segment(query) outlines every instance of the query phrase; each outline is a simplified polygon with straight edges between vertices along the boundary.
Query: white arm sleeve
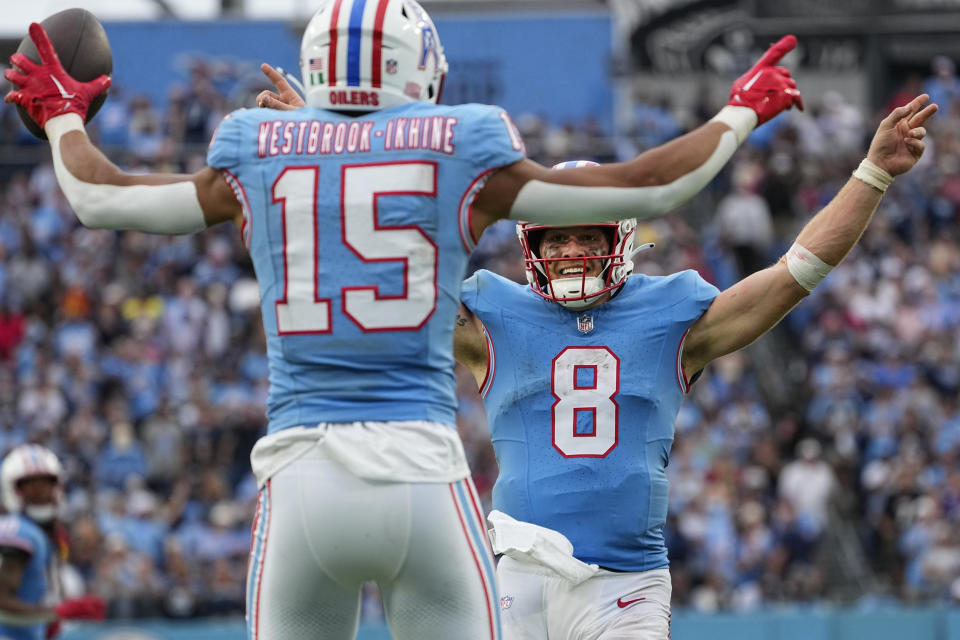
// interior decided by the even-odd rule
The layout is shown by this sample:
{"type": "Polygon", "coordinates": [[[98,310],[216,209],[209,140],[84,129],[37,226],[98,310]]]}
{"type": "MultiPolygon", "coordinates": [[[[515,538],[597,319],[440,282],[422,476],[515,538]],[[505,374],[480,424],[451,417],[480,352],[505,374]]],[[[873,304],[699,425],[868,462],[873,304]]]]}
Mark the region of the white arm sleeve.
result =
{"type": "Polygon", "coordinates": [[[140,185],[122,186],[87,183],[76,178],[64,165],[60,151],[60,138],[70,131],[84,131],[82,119],[76,114],[67,114],[50,119],[44,127],[51,145],[54,169],[59,185],[81,223],[88,228],[126,230],[132,230],[163,234],[184,234],[199,231],[207,226],[199,201],[195,184],[189,180],[162,185],[140,185]]]}
{"type": "Polygon", "coordinates": [[[510,219],[561,225],[619,220],[626,218],[646,219],[658,216],[682,204],[706,186],[727,162],[756,123],[756,114],[746,107],[726,107],[712,120],[726,123],[731,129],[722,135],[714,151],[702,165],[668,184],[644,187],[607,187],[562,185],[531,180],[522,187],[510,210],[510,219]]]}

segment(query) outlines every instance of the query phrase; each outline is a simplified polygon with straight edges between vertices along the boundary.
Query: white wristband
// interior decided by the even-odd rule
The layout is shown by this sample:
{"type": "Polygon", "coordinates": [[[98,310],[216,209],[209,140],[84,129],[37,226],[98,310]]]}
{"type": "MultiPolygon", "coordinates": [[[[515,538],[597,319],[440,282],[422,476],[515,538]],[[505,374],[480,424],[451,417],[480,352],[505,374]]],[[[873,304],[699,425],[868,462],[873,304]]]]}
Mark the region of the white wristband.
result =
{"type": "Polygon", "coordinates": [[[796,281],[809,292],[813,290],[829,273],[834,267],[824,262],[806,248],[795,242],[788,251],[785,257],[787,269],[796,281]]]}
{"type": "Polygon", "coordinates": [[[732,129],[737,137],[738,144],[742,143],[757,125],[758,119],[756,112],[748,107],[740,106],[727,105],[720,110],[710,121],[723,123],[732,129]]]}
{"type": "Polygon", "coordinates": [[[82,118],[78,114],[71,113],[49,119],[43,128],[53,146],[53,140],[57,140],[70,131],[85,131],[82,118]]]}
{"type": "Polygon", "coordinates": [[[856,178],[884,193],[893,181],[894,176],[865,158],[851,175],[856,178]]]}

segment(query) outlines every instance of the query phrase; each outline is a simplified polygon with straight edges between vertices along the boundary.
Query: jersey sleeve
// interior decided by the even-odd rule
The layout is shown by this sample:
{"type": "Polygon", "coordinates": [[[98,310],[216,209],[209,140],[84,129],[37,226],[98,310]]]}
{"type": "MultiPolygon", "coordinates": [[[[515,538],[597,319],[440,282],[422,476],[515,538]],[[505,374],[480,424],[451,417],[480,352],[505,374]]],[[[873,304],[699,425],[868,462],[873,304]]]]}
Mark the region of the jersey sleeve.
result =
{"type": "Polygon", "coordinates": [[[486,323],[486,318],[492,313],[496,313],[510,296],[510,291],[504,286],[499,277],[487,270],[480,269],[463,282],[461,289],[461,303],[483,322],[486,323]]]}
{"type": "Polygon", "coordinates": [[[507,112],[499,107],[486,105],[470,105],[466,113],[468,117],[466,122],[467,134],[471,140],[470,155],[475,170],[478,175],[490,170],[511,164],[525,158],[525,148],[519,132],[507,112]]]}
{"type": "Polygon", "coordinates": [[[206,162],[208,166],[218,169],[232,169],[238,165],[240,158],[240,149],[242,137],[242,118],[237,117],[242,110],[227,114],[220,123],[214,133],[208,148],[206,162]]]}
{"type": "Polygon", "coordinates": [[[0,517],[0,549],[11,549],[25,553],[29,555],[33,555],[37,547],[37,541],[35,536],[23,525],[18,517],[13,515],[0,517]]]}
{"type": "Polygon", "coordinates": [[[476,315],[479,304],[479,297],[480,279],[484,270],[478,270],[463,282],[461,288],[461,303],[476,315]]]}
{"type": "Polygon", "coordinates": [[[688,326],[696,322],[709,307],[720,292],[716,287],[706,281],[695,270],[685,270],[675,275],[677,280],[675,290],[682,296],[674,308],[675,320],[688,326]]]}
{"type": "Polygon", "coordinates": [[[678,300],[671,310],[671,320],[674,324],[673,335],[680,345],[676,351],[676,375],[683,393],[687,393],[692,385],[698,380],[703,370],[692,372],[685,372],[682,365],[683,342],[688,330],[705,312],[719,293],[718,289],[703,279],[695,270],[685,270],[670,277],[670,290],[675,292],[678,300]]]}

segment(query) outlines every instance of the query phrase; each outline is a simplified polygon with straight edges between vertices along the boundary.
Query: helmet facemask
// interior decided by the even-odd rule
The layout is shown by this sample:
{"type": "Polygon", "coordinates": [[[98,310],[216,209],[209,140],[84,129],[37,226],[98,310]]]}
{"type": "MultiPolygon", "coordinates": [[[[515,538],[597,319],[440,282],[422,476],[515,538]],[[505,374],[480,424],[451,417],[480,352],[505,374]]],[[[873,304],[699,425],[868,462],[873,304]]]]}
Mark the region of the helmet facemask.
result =
{"type": "Polygon", "coordinates": [[[545,231],[559,227],[520,222],[516,227],[524,256],[524,264],[528,282],[532,290],[542,297],[572,310],[578,310],[593,305],[600,297],[609,292],[614,293],[620,288],[632,272],[633,264],[630,258],[633,252],[635,220],[629,219],[618,222],[576,226],[598,227],[608,234],[610,252],[603,255],[545,258],[540,253],[540,243],[545,231]],[[549,274],[549,264],[559,262],[573,262],[582,261],[582,274],[570,277],[551,278],[549,274]],[[589,263],[598,260],[603,263],[597,275],[588,275],[589,263]]]}
{"type": "Polygon", "coordinates": [[[46,523],[52,521],[59,515],[60,507],[60,501],[55,499],[55,501],[47,504],[31,504],[24,502],[23,513],[32,520],[38,523],[46,523]]]}

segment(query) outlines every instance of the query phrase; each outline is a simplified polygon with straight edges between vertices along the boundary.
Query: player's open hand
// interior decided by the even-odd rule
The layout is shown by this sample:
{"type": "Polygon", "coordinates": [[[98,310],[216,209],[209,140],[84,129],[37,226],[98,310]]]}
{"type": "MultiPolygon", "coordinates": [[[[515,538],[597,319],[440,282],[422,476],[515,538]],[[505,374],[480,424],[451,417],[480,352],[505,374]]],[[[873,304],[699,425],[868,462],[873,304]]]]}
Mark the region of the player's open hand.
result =
{"type": "Polygon", "coordinates": [[[293,110],[304,106],[305,102],[289,83],[283,75],[267,63],[263,63],[260,68],[275,87],[277,91],[264,90],[257,95],[257,103],[258,107],[282,110],[293,110]]]}
{"type": "Polygon", "coordinates": [[[796,84],[787,68],[775,65],[790,51],[796,46],[797,40],[794,35],[787,35],[771,46],[754,66],[734,82],[731,89],[729,104],[735,106],[745,106],[754,110],[758,117],[758,126],[768,121],[783,111],[795,106],[803,111],[803,101],[796,84]]]}
{"type": "Polygon", "coordinates": [[[894,109],[887,117],[882,120],[872,141],[866,158],[894,176],[904,173],[912,168],[922,155],[925,148],[924,138],[926,134],[925,121],[939,109],[935,103],[927,104],[930,97],[926,94],[921,94],[906,105],[894,109]]]}
{"type": "Polygon", "coordinates": [[[110,77],[103,75],[88,82],[77,81],[65,71],[47,34],[40,24],[32,23],[29,28],[29,34],[35,45],[41,60],[39,65],[20,53],[13,54],[9,61],[14,68],[6,69],[3,76],[15,86],[5,97],[5,102],[18,104],[24,108],[35,122],[42,128],[50,118],[69,113],[76,113],[85,119],[92,100],[110,88],[110,77]]]}

